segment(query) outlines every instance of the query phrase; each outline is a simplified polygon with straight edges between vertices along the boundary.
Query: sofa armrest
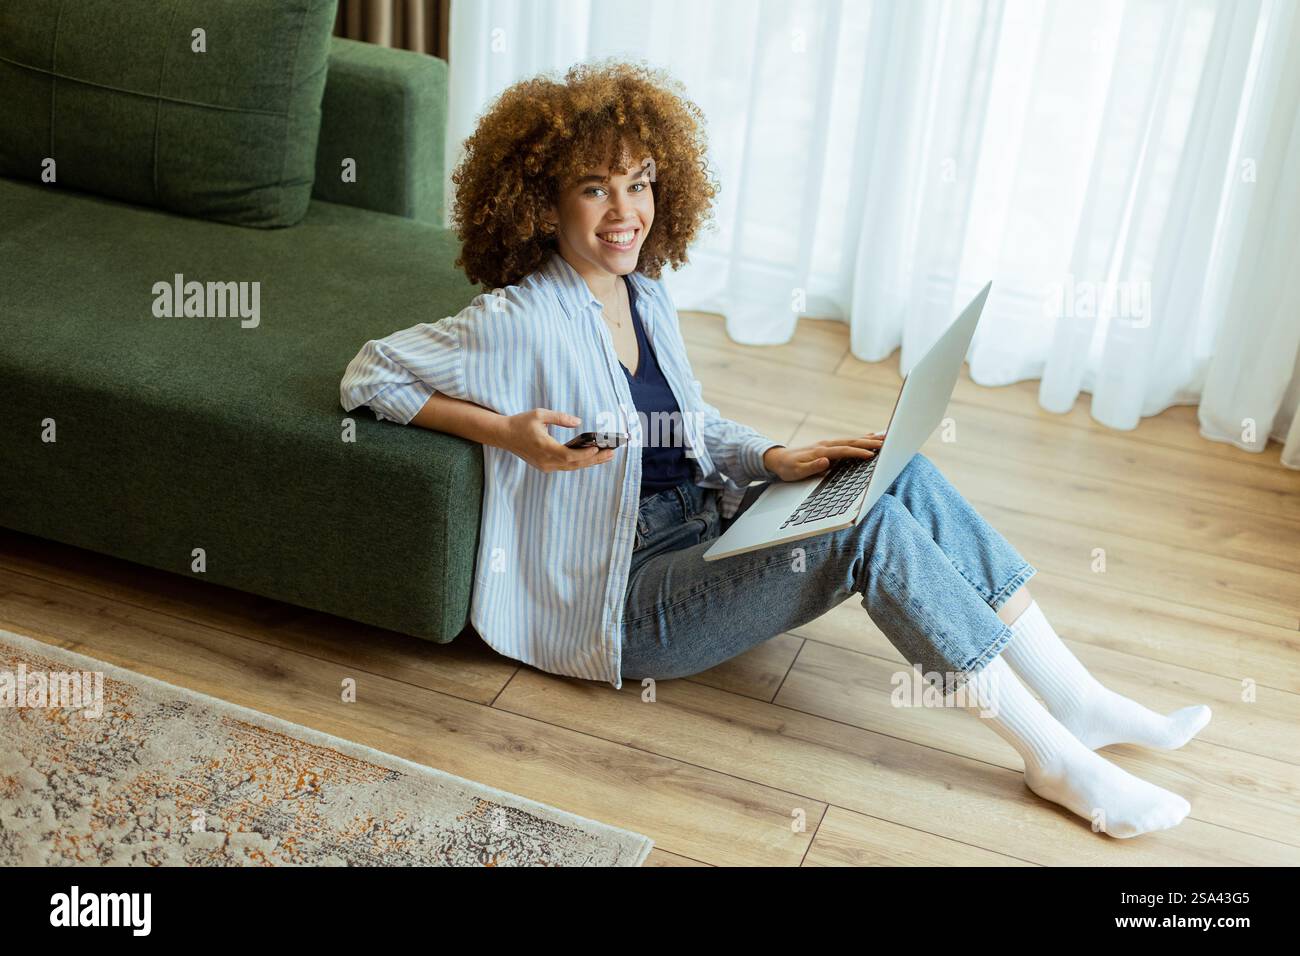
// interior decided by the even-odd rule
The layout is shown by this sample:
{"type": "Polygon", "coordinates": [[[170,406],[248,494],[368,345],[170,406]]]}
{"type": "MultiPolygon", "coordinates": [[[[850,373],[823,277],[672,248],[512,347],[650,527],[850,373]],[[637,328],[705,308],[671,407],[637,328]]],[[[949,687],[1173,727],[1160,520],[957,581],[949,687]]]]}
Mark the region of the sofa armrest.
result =
{"type": "Polygon", "coordinates": [[[444,147],[447,116],[447,62],[434,56],[333,37],[329,56],[313,191],[314,198],[388,213],[440,226],[444,226],[444,147]],[[356,182],[343,181],[343,160],[356,160],[356,182]]]}

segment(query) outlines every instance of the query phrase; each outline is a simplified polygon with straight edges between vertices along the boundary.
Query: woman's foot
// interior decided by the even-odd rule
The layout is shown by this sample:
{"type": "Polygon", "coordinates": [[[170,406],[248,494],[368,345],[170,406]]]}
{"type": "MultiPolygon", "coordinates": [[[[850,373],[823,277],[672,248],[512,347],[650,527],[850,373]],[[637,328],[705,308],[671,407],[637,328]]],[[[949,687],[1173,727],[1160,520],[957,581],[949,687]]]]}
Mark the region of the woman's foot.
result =
{"type": "Polygon", "coordinates": [[[1044,701],[1048,709],[1078,740],[1092,750],[1118,743],[1128,743],[1168,750],[1180,748],[1196,735],[1211,719],[1210,707],[1203,705],[1189,706],[1167,715],[1161,715],[1107,688],[1094,678],[1062,642],[1034,600],[1011,625],[1013,637],[1002,654],[1019,675],[1044,701]]]}
{"type": "Polygon", "coordinates": [[[1195,736],[1211,719],[1211,709],[1204,705],[1191,705],[1167,715],[1161,715],[1105,687],[1094,680],[1095,687],[1075,701],[1070,710],[1052,714],[1082,743],[1093,750],[1117,743],[1131,743],[1164,750],[1178,749],[1195,736]]]}
{"type": "Polygon", "coordinates": [[[1000,655],[968,680],[973,702],[966,708],[986,722],[992,730],[1014,747],[1025,762],[1025,782],[1035,794],[1061,805],[1090,821],[1094,830],[1124,839],[1181,823],[1191,810],[1185,798],[1135,777],[1095,753],[1049,713],[1028,691],[1000,655]]]}
{"type": "Polygon", "coordinates": [[[1187,816],[1191,808],[1189,802],[1182,797],[1130,774],[1079,743],[1077,747],[1065,749],[1054,758],[1040,765],[1026,765],[1025,780],[1029,789],[1043,798],[1061,805],[1092,822],[1093,829],[1122,839],[1175,826],[1187,816]]]}

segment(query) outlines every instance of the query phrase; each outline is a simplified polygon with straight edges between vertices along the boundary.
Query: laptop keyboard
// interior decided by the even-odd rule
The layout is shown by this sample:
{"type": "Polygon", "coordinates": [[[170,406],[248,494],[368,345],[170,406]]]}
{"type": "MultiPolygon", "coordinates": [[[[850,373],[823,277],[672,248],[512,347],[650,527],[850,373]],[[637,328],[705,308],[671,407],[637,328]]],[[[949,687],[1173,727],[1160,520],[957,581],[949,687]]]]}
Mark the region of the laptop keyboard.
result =
{"type": "Polygon", "coordinates": [[[857,458],[846,458],[836,460],[813,492],[803,500],[781,527],[804,524],[843,514],[853,506],[869,482],[877,460],[877,455],[869,459],[857,458]]]}

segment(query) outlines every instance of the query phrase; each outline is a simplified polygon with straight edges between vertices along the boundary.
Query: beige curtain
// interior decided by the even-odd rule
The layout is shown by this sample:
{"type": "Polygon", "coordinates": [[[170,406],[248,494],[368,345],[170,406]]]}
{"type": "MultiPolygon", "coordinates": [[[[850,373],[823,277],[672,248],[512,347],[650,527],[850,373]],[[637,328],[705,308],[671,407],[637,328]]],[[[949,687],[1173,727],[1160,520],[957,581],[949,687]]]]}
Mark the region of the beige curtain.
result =
{"type": "Polygon", "coordinates": [[[339,0],[334,35],[393,47],[431,54],[446,60],[448,55],[449,0],[339,0]]]}

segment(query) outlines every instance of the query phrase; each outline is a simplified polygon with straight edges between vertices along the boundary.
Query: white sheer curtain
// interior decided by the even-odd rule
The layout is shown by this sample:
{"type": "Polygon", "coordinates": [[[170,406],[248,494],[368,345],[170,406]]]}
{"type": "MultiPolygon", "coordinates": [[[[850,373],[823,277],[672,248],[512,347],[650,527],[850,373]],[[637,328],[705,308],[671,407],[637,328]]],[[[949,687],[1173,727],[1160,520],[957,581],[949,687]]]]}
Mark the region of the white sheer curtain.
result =
{"type": "Polygon", "coordinates": [[[512,81],[589,58],[620,55],[665,67],[684,83],[709,120],[712,161],[722,183],[717,230],[697,242],[690,266],[667,278],[679,306],[721,312],[732,339],[752,345],[785,342],[801,314],[848,322],[853,355],[876,362],[900,347],[904,372],[989,277],[995,285],[969,358],[973,380],[990,386],[1041,378],[1040,403],[1049,410],[1067,411],[1086,390],[1096,420],[1125,430],[1174,403],[1199,403],[1203,436],[1259,451],[1270,435],[1284,442],[1283,463],[1300,469],[1300,191],[1300,14],[1296,0],[664,0],[457,0],[452,4],[449,169],[487,101],[512,81]]]}

